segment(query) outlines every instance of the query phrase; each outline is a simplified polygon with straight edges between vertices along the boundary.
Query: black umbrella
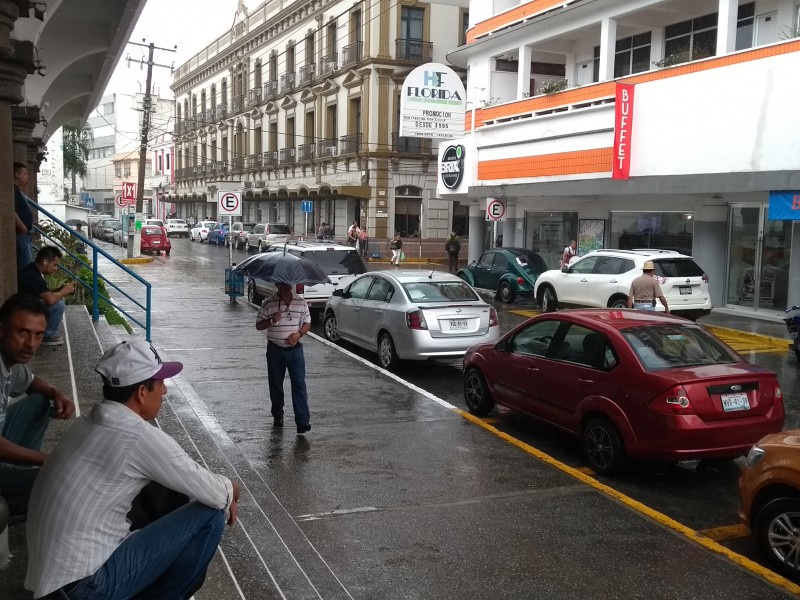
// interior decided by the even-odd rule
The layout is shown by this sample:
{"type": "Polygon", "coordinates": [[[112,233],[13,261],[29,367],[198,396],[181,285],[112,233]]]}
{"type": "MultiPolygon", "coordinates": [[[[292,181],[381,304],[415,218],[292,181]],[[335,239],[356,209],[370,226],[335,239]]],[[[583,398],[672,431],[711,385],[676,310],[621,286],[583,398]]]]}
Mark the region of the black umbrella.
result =
{"type": "Polygon", "coordinates": [[[64,222],[70,226],[76,226],[78,225],[83,226],[87,226],[88,224],[87,222],[80,219],[70,219],[64,222]]]}
{"type": "Polygon", "coordinates": [[[235,267],[236,271],[244,274],[249,277],[261,279],[277,283],[312,285],[322,283],[330,283],[330,279],[317,264],[307,259],[295,255],[276,252],[269,252],[251,256],[235,267]]]}

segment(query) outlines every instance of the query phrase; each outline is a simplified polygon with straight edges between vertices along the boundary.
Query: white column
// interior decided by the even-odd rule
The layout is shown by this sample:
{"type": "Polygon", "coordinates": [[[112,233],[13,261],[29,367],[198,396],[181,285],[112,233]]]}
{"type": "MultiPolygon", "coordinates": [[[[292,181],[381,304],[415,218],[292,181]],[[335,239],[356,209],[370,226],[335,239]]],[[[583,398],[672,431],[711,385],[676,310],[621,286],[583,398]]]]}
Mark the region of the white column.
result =
{"type": "Polygon", "coordinates": [[[483,251],[485,225],[486,201],[482,200],[474,203],[469,206],[468,234],[469,238],[468,254],[467,259],[468,263],[477,260],[481,255],[483,251]]]}
{"type": "Polygon", "coordinates": [[[797,14],[798,10],[795,4],[795,0],[779,0],[777,14],[778,36],[779,40],[786,36],[784,32],[794,31],[797,26],[797,14]]]}
{"type": "Polygon", "coordinates": [[[516,99],[518,100],[527,97],[530,89],[531,59],[532,50],[530,46],[526,45],[519,48],[518,74],[516,99]]]}
{"type": "Polygon", "coordinates": [[[602,20],[601,26],[599,77],[599,81],[608,81],[614,78],[614,64],[617,30],[617,22],[613,19],[606,18],[602,20]]]}
{"type": "Polygon", "coordinates": [[[663,58],[662,53],[664,49],[664,39],[663,28],[658,27],[651,30],[651,55],[650,60],[651,64],[650,69],[654,68],[653,64],[663,58]]]}
{"type": "Polygon", "coordinates": [[[736,28],[738,12],[738,0],[719,0],[717,36],[717,44],[716,53],[718,56],[727,54],[735,51],[736,35],[736,28]]]}

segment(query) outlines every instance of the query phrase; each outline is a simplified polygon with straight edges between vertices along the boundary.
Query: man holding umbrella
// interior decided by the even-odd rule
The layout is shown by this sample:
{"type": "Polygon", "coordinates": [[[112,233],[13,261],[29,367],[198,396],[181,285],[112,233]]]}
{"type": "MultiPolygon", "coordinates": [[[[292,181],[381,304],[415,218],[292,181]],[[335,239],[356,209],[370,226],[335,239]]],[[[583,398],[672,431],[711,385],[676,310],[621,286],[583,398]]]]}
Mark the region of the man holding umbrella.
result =
{"type": "Polygon", "coordinates": [[[284,394],[283,383],[288,369],[291,385],[292,402],[298,434],[304,434],[311,430],[307,391],[305,379],[305,362],[301,339],[311,328],[311,317],[307,303],[303,298],[294,295],[290,284],[278,280],[277,285],[277,295],[264,301],[256,318],[256,330],[265,331],[268,339],[266,352],[271,409],[274,427],[282,427],[284,423],[284,394]]]}

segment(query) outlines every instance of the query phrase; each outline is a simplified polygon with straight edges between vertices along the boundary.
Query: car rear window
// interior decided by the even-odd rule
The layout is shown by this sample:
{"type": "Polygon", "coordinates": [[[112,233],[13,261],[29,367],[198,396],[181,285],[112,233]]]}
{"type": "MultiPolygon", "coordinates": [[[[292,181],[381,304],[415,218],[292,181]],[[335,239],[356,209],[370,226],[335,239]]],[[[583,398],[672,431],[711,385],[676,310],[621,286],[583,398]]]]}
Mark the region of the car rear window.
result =
{"type": "Polygon", "coordinates": [[[625,329],[621,332],[647,371],[652,371],[712,364],[726,364],[737,363],[741,360],[725,348],[720,341],[700,327],[677,325],[654,325],[625,329]]]}
{"type": "Polygon", "coordinates": [[[287,235],[290,233],[290,229],[288,225],[284,224],[270,224],[268,229],[268,233],[271,234],[287,235]]]}
{"type": "Polygon", "coordinates": [[[162,235],[162,231],[160,228],[156,227],[149,226],[142,229],[143,233],[147,235],[158,236],[162,235]]]}
{"type": "Polygon", "coordinates": [[[326,275],[357,275],[367,272],[362,260],[356,250],[317,250],[303,253],[303,256],[314,262],[322,268],[326,275]]]}
{"type": "Polygon", "coordinates": [[[663,277],[700,277],[705,273],[692,259],[686,258],[671,258],[653,260],[657,275],[663,277]]]}
{"type": "Polygon", "coordinates": [[[520,265],[526,270],[532,273],[540,274],[548,270],[547,265],[541,256],[535,253],[531,252],[523,255],[518,255],[517,260],[520,265]]]}
{"type": "Polygon", "coordinates": [[[467,284],[462,281],[423,281],[421,282],[411,282],[403,284],[403,288],[412,302],[422,303],[423,302],[431,302],[476,301],[480,299],[474,291],[467,284]]]}
{"type": "Polygon", "coordinates": [[[164,223],[160,220],[148,219],[147,222],[148,225],[155,225],[161,227],[163,227],[164,223]]]}

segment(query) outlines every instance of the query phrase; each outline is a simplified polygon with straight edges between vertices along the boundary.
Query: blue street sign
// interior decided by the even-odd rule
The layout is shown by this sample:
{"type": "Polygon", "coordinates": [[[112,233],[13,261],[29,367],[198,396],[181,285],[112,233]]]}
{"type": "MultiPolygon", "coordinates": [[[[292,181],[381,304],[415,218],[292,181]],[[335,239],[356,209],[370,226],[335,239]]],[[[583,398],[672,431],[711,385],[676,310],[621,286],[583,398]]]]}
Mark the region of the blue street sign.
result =
{"type": "Polygon", "coordinates": [[[301,212],[306,213],[312,213],[313,211],[313,201],[311,200],[302,200],[301,203],[301,212]]]}

